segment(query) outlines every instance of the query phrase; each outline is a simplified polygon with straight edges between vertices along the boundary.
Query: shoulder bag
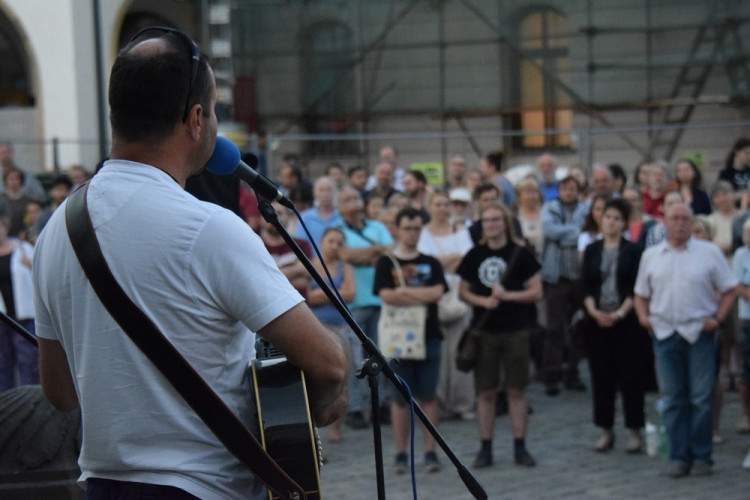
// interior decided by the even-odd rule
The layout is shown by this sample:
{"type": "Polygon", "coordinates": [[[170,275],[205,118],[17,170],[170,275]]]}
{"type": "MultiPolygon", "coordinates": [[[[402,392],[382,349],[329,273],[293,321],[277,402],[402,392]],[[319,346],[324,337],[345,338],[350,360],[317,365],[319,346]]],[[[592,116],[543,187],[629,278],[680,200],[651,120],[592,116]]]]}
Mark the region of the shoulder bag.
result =
{"type": "MultiPolygon", "coordinates": [[[[480,334],[493,310],[487,309],[482,314],[478,320],[464,331],[458,344],[455,355],[456,368],[460,371],[465,372],[473,371],[480,347],[480,334]]],[[[505,284],[512,268],[514,267],[521,249],[520,245],[516,244],[509,263],[504,274],[500,284],[505,284]]]]}
{"type": "MultiPolygon", "coordinates": [[[[413,305],[405,306],[391,305],[383,302],[378,323],[378,340],[379,348],[385,356],[407,360],[422,360],[426,359],[425,337],[427,305],[413,305]]],[[[390,255],[387,255],[392,261],[400,286],[406,286],[401,268],[397,259],[390,255]]]]}

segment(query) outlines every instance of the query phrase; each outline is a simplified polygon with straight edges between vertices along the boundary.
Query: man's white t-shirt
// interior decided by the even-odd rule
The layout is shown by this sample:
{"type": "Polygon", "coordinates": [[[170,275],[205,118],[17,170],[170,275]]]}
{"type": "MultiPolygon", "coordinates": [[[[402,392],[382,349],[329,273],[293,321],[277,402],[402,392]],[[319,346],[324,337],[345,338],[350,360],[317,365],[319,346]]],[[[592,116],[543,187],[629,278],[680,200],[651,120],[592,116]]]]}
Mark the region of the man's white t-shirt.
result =
{"type": "MultiPolygon", "coordinates": [[[[223,399],[242,418],[248,418],[249,400],[246,367],[254,355],[255,332],[303,300],[278,269],[259,238],[238,216],[214,204],[200,201],[182,189],[166,172],[144,164],[117,160],[108,162],[92,180],[86,200],[103,254],[121,287],[223,399]]],[[[65,204],[56,211],[40,236],[34,258],[36,333],[40,337],[59,341],[65,350],[82,408],[83,444],[79,461],[83,479],[95,477],[175,486],[201,498],[240,498],[262,493],[249,472],[231,455],[106,312],[82,271],[69,240],[65,223],[65,204]]]]}

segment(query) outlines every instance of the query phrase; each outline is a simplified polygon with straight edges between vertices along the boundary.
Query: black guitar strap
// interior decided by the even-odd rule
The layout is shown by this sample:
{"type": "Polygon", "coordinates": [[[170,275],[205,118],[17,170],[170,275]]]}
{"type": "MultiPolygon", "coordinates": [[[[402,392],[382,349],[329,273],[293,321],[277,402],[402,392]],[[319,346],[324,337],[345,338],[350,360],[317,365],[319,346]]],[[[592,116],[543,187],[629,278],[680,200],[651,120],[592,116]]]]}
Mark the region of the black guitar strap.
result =
{"type": "Polygon", "coordinates": [[[101,251],[87,208],[86,194],[88,187],[87,183],[68,197],[65,216],[70,240],[83,270],[100,300],[113,318],[139,348],[169,381],[182,397],[223,444],[244,466],[271,490],[283,498],[305,498],[304,491],[268,454],[252,433],[175,348],[157,327],[127,295],[114,278],[101,251]]]}

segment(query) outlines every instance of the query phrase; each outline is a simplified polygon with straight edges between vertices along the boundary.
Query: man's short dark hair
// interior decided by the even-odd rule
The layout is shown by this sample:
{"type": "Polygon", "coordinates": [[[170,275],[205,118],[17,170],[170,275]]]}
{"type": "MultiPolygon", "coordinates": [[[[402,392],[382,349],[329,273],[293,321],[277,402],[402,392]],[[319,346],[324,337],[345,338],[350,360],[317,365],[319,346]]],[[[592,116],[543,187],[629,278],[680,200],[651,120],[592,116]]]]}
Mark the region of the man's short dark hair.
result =
{"type": "Polygon", "coordinates": [[[491,183],[483,183],[476,187],[473,194],[474,200],[478,200],[483,193],[491,191],[495,191],[499,196],[500,192],[498,187],[491,183]]]}
{"type": "Polygon", "coordinates": [[[504,160],[505,154],[501,151],[497,151],[487,154],[484,158],[488,165],[492,166],[496,172],[500,172],[502,169],[502,165],[504,160]]]}
{"type": "Polygon", "coordinates": [[[313,190],[308,186],[303,184],[299,184],[293,188],[289,192],[289,198],[294,204],[301,203],[312,205],[314,201],[313,190]]]}
{"type": "Polygon", "coordinates": [[[109,90],[110,121],[115,134],[130,142],[143,141],[157,142],[167,137],[182,120],[189,90],[191,94],[188,108],[201,104],[205,117],[210,114],[211,85],[207,61],[201,57],[195,82],[191,92],[189,88],[191,77],[191,59],[186,41],[174,34],[166,33],[160,39],[166,43],[167,49],[159,53],[131,53],[135,45],[130,43],[121,50],[116,59],[111,72],[109,90]]]}
{"type": "Polygon", "coordinates": [[[399,227],[401,220],[405,218],[410,219],[419,218],[421,224],[424,224],[423,214],[422,211],[412,207],[408,207],[401,210],[397,213],[395,222],[397,227],[399,227]]]}
{"type": "Polygon", "coordinates": [[[425,175],[422,171],[416,170],[408,170],[405,175],[411,175],[416,180],[424,184],[427,184],[427,179],[425,175]]]}
{"type": "Polygon", "coordinates": [[[60,174],[54,178],[50,185],[50,189],[55,187],[61,185],[65,186],[68,190],[72,189],[73,185],[71,180],[68,176],[64,174],[60,174]]]}
{"type": "Polygon", "coordinates": [[[364,166],[360,165],[356,165],[348,168],[347,173],[347,177],[349,178],[357,172],[362,171],[366,172],[366,170],[364,166]]]}
{"type": "Polygon", "coordinates": [[[560,180],[560,181],[558,185],[558,189],[560,188],[559,187],[570,183],[574,184],[578,192],[582,191],[581,190],[581,186],[578,180],[574,177],[570,175],[569,175],[560,180]]]}

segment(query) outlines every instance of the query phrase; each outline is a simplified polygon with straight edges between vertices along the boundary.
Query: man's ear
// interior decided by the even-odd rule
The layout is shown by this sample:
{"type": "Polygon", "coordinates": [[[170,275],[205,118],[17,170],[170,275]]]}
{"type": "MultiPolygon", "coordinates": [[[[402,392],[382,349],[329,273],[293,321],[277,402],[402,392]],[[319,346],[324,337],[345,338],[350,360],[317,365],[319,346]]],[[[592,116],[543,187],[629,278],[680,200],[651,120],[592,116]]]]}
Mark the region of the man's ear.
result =
{"type": "Polygon", "coordinates": [[[186,122],[191,138],[197,142],[200,138],[202,129],[205,125],[202,106],[201,104],[195,104],[190,109],[188,113],[186,122]]]}

